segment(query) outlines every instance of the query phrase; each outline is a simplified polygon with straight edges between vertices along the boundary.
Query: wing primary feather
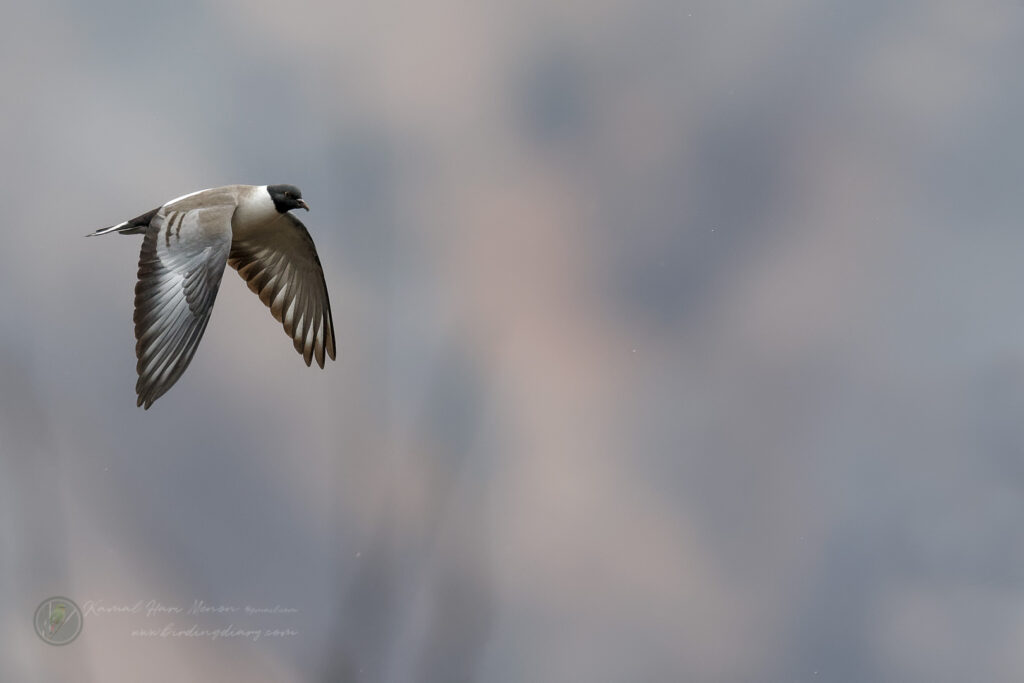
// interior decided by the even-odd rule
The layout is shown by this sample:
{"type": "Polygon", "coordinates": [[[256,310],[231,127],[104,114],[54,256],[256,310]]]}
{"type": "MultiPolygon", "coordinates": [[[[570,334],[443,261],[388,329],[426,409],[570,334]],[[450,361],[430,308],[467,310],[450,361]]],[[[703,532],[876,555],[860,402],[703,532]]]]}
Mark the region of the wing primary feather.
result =
{"type": "Polygon", "coordinates": [[[140,255],[134,314],[138,379],[136,385],[137,405],[147,409],[174,385],[187,368],[207,326],[231,244],[231,219],[235,204],[226,204],[213,206],[198,206],[187,211],[176,210],[173,221],[168,222],[165,214],[158,214],[147,230],[140,255]],[[164,240],[162,230],[165,223],[175,231],[174,240],[164,240]]]}
{"type": "Polygon", "coordinates": [[[233,242],[228,261],[281,325],[308,367],[315,358],[319,367],[324,367],[326,358],[335,359],[333,323],[326,283],[315,246],[304,225],[291,214],[284,214],[285,223],[233,242]]]}

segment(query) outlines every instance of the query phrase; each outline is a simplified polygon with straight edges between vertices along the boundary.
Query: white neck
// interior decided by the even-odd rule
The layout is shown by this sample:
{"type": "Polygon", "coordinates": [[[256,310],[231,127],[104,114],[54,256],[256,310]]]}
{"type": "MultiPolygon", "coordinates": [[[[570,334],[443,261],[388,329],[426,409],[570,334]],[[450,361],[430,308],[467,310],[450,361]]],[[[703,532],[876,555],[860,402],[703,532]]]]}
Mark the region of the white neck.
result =
{"type": "Polygon", "coordinates": [[[281,214],[277,211],[266,185],[252,187],[250,191],[241,196],[232,221],[233,232],[237,238],[242,233],[259,229],[280,218],[281,214]]]}

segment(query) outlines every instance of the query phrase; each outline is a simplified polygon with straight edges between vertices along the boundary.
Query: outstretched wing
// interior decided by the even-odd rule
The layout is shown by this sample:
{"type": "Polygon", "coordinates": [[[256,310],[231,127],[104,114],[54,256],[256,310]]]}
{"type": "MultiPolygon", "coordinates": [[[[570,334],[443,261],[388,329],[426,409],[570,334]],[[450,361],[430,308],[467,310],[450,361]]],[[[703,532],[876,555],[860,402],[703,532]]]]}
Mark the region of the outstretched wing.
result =
{"type": "Polygon", "coordinates": [[[336,354],[332,316],[327,289],[320,262],[312,239],[302,222],[290,214],[283,214],[281,219],[258,231],[247,233],[244,238],[234,239],[227,262],[237,270],[252,291],[257,294],[292,339],[295,349],[302,355],[308,367],[314,357],[320,367],[324,367],[325,353],[333,360],[336,354]]]}
{"type": "Polygon", "coordinates": [[[163,208],[152,220],[145,236],[140,257],[135,297],[135,326],[138,381],[136,387],[139,405],[147,409],[178,380],[187,367],[206,328],[231,245],[231,218],[236,206],[232,204],[184,211],[163,208]]]}

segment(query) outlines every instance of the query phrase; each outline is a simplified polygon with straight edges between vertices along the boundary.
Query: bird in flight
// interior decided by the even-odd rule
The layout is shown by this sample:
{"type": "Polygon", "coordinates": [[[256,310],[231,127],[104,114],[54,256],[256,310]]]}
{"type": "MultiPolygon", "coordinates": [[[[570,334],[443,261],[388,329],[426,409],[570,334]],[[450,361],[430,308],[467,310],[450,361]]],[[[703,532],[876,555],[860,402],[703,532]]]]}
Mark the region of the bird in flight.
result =
{"type": "Polygon", "coordinates": [[[234,267],[284,328],[308,367],[314,358],[322,369],[327,355],[333,360],[336,353],[332,318],[326,284],[314,244],[304,225],[288,211],[300,208],[310,210],[297,186],[281,184],[265,186],[234,185],[202,190],[179,197],[133,219],[95,231],[88,237],[112,233],[144,235],[135,290],[134,311],[138,381],[136,385],[137,405],[147,409],[181,377],[190,362],[206,328],[226,263],[234,267]]]}

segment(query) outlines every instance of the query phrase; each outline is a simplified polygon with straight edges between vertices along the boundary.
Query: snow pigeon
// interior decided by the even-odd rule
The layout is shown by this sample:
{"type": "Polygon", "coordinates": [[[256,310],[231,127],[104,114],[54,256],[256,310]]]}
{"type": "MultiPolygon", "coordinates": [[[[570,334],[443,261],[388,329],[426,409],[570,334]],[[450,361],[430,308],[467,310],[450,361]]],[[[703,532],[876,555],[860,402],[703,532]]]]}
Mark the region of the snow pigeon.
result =
{"type": "Polygon", "coordinates": [[[136,386],[137,404],[147,409],[174,384],[186,370],[205,331],[226,264],[231,264],[281,324],[308,367],[314,358],[322,369],[327,355],[333,360],[336,353],[332,316],[325,279],[313,241],[303,223],[289,212],[294,209],[310,210],[297,186],[281,184],[267,186],[233,185],[197,191],[172,200],[133,219],[95,231],[88,236],[116,233],[144,235],[135,290],[134,311],[138,381],[136,386]]]}

